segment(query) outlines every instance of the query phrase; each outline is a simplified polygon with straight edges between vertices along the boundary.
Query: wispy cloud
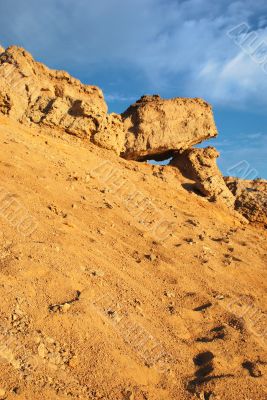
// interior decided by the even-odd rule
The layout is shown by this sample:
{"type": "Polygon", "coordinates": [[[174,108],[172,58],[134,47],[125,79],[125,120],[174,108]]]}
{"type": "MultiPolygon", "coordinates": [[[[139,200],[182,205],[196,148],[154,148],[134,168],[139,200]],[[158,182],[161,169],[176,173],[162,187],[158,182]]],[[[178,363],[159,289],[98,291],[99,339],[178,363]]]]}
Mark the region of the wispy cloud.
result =
{"type": "Polygon", "coordinates": [[[250,0],[238,1],[223,0],[219,2],[208,0],[136,0],[130,3],[123,0],[100,0],[94,3],[83,0],[77,0],[74,7],[70,0],[48,0],[44,3],[28,0],[21,2],[11,0],[0,3],[0,36],[7,45],[11,40],[23,45],[50,64],[85,68],[95,71],[108,66],[135,69],[135,73],[143,76],[145,86],[156,92],[162,90],[166,92],[178,86],[181,94],[202,96],[218,104],[228,104],[234,107],[247,106],[253,96],[255,103],[267,104],[267,80],[258,66],[231,41],[226,32],[239,23],[246,22],[262,37],[267,37],[266,18],[262,16],[267,9],[267,2],[260,0],[254,1],[250,0]]]}
{"type": "Polygon", "coordinates": [[[106,101],[111,102],[128,102],[129,104],[132,102],[136,101],[138,98],[138,96],[128,96],[116,93],[104,93],[106,101]]]}

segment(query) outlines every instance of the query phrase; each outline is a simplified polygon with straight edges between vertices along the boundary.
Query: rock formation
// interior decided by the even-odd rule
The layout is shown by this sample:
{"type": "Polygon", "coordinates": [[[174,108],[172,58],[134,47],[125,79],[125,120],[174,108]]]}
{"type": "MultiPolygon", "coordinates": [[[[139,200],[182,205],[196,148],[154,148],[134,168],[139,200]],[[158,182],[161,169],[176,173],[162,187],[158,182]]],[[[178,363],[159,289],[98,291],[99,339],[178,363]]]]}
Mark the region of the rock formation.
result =
{"type": "Polygon", "coordinates": [[[226,185],[222,175],[216,163],[216,160],[220,153],[213,147],[208,147],[206,148],[195,148],[186,150],[180,154],[176,154],[171,162],[171,165],[178,167],[184,176],[195,181],[196,189],[203,195],[207,197],[211,201],[223,201],[228,207],[233,207],[235,200],[233,195],[226,185]]]}
{"type": "Polygon", "coordinates": [[[155,95],[153,96],[144,96],[124,112],[122,116],[126,133],[126,150],[122,157],[136,160],[152,158],[157,160],[166,158],[174,151],[187,149],[194,145],[217,135],[217,131],[213,117],[211,106],[201,99],[180,98],[168,99],[163,99],[159,96],[155,95]]]}
{"type": "Polygon", "coordinates": [[[126,158],[135,159],[154,157],[159,159],[176,150],[184,150],[206,139],[218,135],[210,106],[204,101],[200,99],[184,99],[180,98],[165,100],[157,96],[144,96],[121,115],[107,114],[107,106],[102,91],[96,86],[83,85],[80,81],[72,77],[67,72],[51,70],[42,64],[34,60],[30,54],[21,48],[13,46],[5,50],[1,47],[0,54],[0,112],[23,123],[44,125],[52,128],[59,129],[82,138],[86,138],[98,145],[112,150],[126,158]]]}
{"type": "Polygon", "coordinates": [[[71,134],[84,138],[88,138],[99,145],[113,150],[118,154],[124,151],[124,132],[120,116],[108,115],[107,108],[102,91],[96,86],[83,85],[80,81],[72,77],[67,72],[50,70],[42,64],[35,61],[30,54],[23,49],[12,46],[0,55],[0,112],[24,123],[45,125],[52,128],[61,129],[71,134]],[[116,135],[113,131],[116,126],[116,135]]]}
{"type": "Polygon", "coordinates": [[[24,124],[45,126],[57,131],[63,131],[90,141],[99,146],[113,151],[117,154],[127,159],[139,160],[152,159],[161,160],[174,156],[172,164],[180,169],[184,175],[195,181],[197,190],[212,201],[222,200],[227,206],[232,208],[235,202],[236,209],[253,222],[266,222],[266,194],[253,186],[253,190],[245,188],[233,195],[230,190],[241,185],[240,181],[227,181],[228,189],[216,164],[216,159],[219,154],[214,148],[196,149],[191,146],[218,135],[214,120],[211,106],[203,100],[186,98],[162,99],[158,95],[144,96],[120,115],[107,113],[108,109],[102,91],[98,87],[84,84],[63,71],[51,70],[44,65],[35,61],[31,55],[23,49],[15,46],[5,49],[0,46],[0,113],[24,124]]]}
{"type": "Polygon", "coordinates": [[[244,180],[232,177],[225,177],[225,181],[228,187],[231,191],[235,197],[235,209],[251,222],[255,223],[264,224],[267,228],[267,181],[258,179],[252,181],[250,180],[244,180]]]}

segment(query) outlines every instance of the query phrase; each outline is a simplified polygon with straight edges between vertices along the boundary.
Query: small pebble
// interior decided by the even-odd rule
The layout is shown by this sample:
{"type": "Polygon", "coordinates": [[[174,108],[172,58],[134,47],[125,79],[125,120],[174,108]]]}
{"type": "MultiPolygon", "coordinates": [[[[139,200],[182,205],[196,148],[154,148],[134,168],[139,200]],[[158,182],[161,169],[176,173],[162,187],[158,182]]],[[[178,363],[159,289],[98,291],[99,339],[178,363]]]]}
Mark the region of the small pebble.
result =
{"type": "Polygon", "coordinates": [[[38,347],[38,353],[41,358],[44,358],[46,354],[46,349],[43,343],[41,343],[38,347]]]}
{"type": "Polygon", "coordinates": [[[152,262],[154,262],[157,258],[158,257],[154,254],[153,253],[146,255],[146,258],[152,262]]]}

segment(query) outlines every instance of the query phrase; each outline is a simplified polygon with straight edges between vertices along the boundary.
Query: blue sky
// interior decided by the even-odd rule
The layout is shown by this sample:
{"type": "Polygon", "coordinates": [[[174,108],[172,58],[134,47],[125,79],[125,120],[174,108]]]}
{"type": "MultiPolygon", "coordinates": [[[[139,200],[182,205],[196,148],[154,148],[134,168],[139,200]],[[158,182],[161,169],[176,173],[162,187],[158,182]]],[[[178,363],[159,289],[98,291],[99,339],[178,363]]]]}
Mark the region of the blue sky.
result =
{"type": "Polygon", "coordinates": [[[221,154],[219,164],[225,174],[231,173],[250,178],[249,174],[267,178],[267,10],[267,0],[220,1],[208,0],[78,0],[74,1],[66,0],[0,0],[0,42],[4,47],[15,44],[25,47],[36,58],[53,68],[64,69],[85,83],[98,85],[103,89],[110,111],[122,112],[133,102],[144,94],[159,94],[164,97],[202,97],[212,103],[219,132],[218,138],[209,142],[220,150],[221,154]],[[247,33],[234,28],[241,24],[248,27],[247,33]],[[245,40],[249,33],[252,40],[245,40]],[[259,47],[258,54],[253,51],[259,47]],[[247,167],[242,170],[241,163],[247,167]]]}

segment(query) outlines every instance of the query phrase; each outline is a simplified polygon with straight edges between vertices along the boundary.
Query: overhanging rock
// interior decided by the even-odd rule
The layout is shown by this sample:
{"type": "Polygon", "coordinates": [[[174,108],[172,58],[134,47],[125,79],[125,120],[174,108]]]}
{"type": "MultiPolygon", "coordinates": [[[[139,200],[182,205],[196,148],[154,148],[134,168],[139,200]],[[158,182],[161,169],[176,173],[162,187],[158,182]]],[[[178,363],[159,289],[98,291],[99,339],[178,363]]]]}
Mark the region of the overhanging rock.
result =
{"type": "Polygon", "coordinates": [[[212,109],[208,103],[201,99],[182,98],[164,99],[157,95],[152,96],[144,96],[134,104],[127,109],[122,115],[126,137],[125,151],[122,155],[124,158],[138,160],[152,158],[157,160],[166,158],[175,151],[179,151],[187,149],[205,140],[217,136],[217,131],[213,116],[212,109]]]}

